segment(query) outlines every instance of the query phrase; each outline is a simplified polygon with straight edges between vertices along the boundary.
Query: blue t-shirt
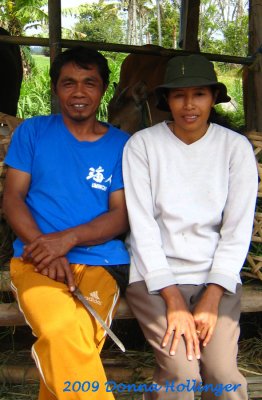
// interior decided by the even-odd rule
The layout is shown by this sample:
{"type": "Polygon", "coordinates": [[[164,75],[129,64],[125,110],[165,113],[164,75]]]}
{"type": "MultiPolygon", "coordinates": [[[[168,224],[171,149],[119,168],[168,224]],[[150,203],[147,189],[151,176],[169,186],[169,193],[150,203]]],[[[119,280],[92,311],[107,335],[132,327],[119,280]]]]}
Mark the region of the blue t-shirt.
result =
{"type": "MultiPolygon", "coordinates": [[[[12,138],[5,161],[7,165],[31,175],[31,183],[25,201],[42,233],[58,232],[90,221],[109,210],[109,199],[110,193],[123,188],[122,169],[122,152],[129,135],[109,125],[106,134],[95,142],[79,141],[71,134],[64,123],[61,115],[50,115],[52,116],[35,117],[27,120],[17,128],[12,138]]],[[[82,263],[92,265],[112,265],[129,263],[128,253],[122,241],[115,239],[102,244],[91,246],[76,246],[66,255],[70,263],[82,263]]],[[[23,244],[18,238],[14,243],[14,256],[19,257],[23,251],[23,244]]]]}

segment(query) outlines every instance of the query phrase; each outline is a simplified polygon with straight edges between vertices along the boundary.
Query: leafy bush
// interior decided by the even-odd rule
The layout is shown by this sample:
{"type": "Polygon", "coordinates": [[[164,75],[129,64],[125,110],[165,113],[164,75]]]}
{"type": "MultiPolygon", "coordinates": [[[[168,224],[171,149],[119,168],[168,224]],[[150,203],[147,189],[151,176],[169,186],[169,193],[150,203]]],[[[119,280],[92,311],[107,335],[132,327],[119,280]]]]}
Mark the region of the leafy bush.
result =
{"type": "Polygon", "coordinates": [[[50,85],[49,72],[47,68],[41,71],[36,68],[32,72],[30,76],[24,79],[22,85],[20,93],[20,97],[18,105],[18,116],[25,119],[33,116],[42,115],[46,115],[50,114],[50,96],[51,90],[50,85]]]}
{"type": "Polygon", "coordinates": [[[119,53],[116,57],[112,56],[108,57],[105,53],[105,56],[107,56],[108,60],[109,67],[111,72],[110,77],[110,82],[108,88],[103,97],[99,108],[97,116],[100,121],[102,121],[106,122],[107,120],[108,114],[107,109],[109,101],[110,101],[114,94],[115,88],[115,84],[117,84],[119,80],[120,71],[123,60],[126,56],[126,54],[123,54],[119,53]]]}
{"type": "Polygon", "coordinates": [[[242,80],[240,75],[239,77],[239,68],[235,68],[231,70],[218,76],[218,80],[226,85],[228,93],[231,98],[231,109],[228,110],[227,103],[216,106],[217,111],[222,115],[226,116],[229,120],[233,128],[239,131],[245,131],[245,119],[243,105],[243,101],[242,80]]]}

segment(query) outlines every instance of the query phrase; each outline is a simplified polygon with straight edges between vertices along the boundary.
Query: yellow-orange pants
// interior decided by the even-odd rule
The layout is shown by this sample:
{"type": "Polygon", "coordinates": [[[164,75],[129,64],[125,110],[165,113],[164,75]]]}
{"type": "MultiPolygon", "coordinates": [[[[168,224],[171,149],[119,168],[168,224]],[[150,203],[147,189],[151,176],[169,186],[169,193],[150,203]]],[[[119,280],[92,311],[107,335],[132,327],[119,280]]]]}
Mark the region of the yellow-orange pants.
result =
{"type": "MultiPolygon", "coordinates": [[[[84,307],[69,291],[66,285],[53,280],[35,271],[32,264],[24,262],[17,258],[13,258],[11,262],[11,275],[12,287],[20,308],[37,339],[32,348],[32,354],[41,375],[40,385],[39,400],[80,400],[84,399],[97,400],[111,400],[115,398],[107,389],[105,372],[99,355],[105,339],[105,331],[95,319],[88,313],[84,307]]],[[[117,284],[110,274],[102,267],[71,264],[76,284],[91,304],[106,322],[110,325],[119,299],[119,292],[117,284]]]]}

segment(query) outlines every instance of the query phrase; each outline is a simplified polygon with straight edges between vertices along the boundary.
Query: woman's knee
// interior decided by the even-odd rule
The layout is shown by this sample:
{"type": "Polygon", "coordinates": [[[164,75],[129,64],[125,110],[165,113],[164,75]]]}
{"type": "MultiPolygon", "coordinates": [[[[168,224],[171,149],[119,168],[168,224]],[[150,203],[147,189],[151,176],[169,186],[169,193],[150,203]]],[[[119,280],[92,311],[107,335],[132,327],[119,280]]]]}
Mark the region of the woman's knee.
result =
{"type": "Polygon", "coordinates": [[[206,366],[202,368],[201,373],[202,378],[204,382],[208,383],[223,384],[223,385],[230,384],[240,384],[240,386],[245,386],[245,379],[240,373],[237,367],[237,364],[233,365],[229,363],[227,364],[229,365],[213,363],[212,365],[206,366]]]}
{"type": "Polygon", "coordinates": [[[166,382],[170,383],[175,382],[175,384],[187,384],[196,383],[196,384],[201,382],[201,376],[200,378],[199,368],[197,360],[193,361],[183,360],[178,361],[173,359],[173,357],[169,357],[165,359],[165,362],[158,363],[154,376],[157,383],[161,381],[161,385],[166,382]]]}

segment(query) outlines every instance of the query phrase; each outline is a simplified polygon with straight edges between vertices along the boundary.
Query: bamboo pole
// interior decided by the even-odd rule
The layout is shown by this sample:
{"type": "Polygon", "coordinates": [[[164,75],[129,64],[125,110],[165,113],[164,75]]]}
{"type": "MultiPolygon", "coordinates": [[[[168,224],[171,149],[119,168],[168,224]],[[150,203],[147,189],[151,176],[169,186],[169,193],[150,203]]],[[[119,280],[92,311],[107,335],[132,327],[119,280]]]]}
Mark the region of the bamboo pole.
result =
{"type": "MultiPolygon", "coordinates": [[[[22,326],[26,325],[26,323],[22,313],[20,311],[18,307],[18,305],[15,301],[11,303],[0,303],[0,327],[3,326],[22,326]]],[[[134,317],[124,298],[121,298],[119,306],[116,314],[115,319],[130,319],[134,318],[134,317]]]]}
{"type": "MultiPolygon", "coordinates": [[[[39,374],[37,368],[33,365],[3,365],[0,369],[0,382],[15,384],[36,384],[39,380],[39,374]]],[[[108,381],[112,380],[119,383],[122,382],[127,382],[131,380],[135,372],[139,372],[140,380],[144,381],[145,379],[150,377],[153,373],[153,368],[148,368],[139,369],[139,371],[136,369],[120,366],[114,366],[112,360],[110,365],[105,365],[105,370],[108,381]]]]}

